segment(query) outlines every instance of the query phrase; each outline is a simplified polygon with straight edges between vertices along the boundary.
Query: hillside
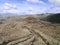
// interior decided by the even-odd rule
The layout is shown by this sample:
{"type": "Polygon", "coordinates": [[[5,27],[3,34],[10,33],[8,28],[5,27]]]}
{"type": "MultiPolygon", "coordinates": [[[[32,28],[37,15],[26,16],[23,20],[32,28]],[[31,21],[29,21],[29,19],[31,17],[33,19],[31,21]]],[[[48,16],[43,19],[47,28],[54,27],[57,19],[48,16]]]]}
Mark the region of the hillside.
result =
{"type": "Polygon", "coordinates": [[[56,13],[58,14],[51,14],[48,16],[42,19],[43,20],[53,23],[60,23],[60,13],[56,13]]]}
{"type": "MultiPolygon", "coordinates": [[[[60,45],[60,23],[52,23],[51,22],[46,20],[47,17],[49,20],[50,18],[48,18],[48,17],[50,17],[50,16],[55,16],[55,14],[54,15],[49,14],[48,16],[47,14],[43,14],[42,16],[41,14],[37,14],[37,15],[29,15],[29,16],[26,15],[26,16],[21,16],[19,17],[19,16],[12,16],[12,17],[7,17],[3,19],[0,19],[0,22],[2,22],[2,23],[0,23],[0,45],[60,45]],[[45,20],[42,20],[42,19],[45,19],[45,20]]],[[[53,18],[54,19],[53,21],[57,21],[54,18],[57,18],[55,17],[53,18]]],[[[52,17],[51,18],[52,19],[52,17]]],[[[59,16],[58,17],[59,17],[59,16]]]]}

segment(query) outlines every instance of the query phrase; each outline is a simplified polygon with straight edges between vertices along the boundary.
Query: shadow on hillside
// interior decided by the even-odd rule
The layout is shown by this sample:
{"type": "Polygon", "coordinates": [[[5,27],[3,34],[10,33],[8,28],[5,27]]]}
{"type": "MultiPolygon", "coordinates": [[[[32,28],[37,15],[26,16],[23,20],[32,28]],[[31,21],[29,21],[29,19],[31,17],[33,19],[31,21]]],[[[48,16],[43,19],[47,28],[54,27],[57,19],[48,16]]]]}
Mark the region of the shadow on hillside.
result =
{"type": "Polygon", "coordinates": [[[41,20],[47,21],[53,23],[60,23],[60,13],[56,14],[52,14],[41,20]]]}

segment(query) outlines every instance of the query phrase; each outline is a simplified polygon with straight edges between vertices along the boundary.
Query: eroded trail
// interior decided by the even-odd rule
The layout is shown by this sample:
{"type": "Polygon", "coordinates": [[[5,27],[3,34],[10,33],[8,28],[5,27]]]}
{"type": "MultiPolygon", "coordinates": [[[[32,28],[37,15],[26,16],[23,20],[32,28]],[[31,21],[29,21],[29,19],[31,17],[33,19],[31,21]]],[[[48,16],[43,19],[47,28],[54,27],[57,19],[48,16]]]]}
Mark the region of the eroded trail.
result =
{"type": "Polygon", "coordinates": [[[37,30],[34,30],[28,27],[26,27],[24,26],[25,29],[28,29],[31,34],[23,37],[19,39],[13,40],[9,42],[4,43],[1,45],[60,45],[59,42],[60,44],[60,42],[56,41],[52,42],[51,41],[55,39],[49,39],[49,37],[46,38],[44,34],[43,34],[37,30]],[[49,40],[50,40],[50,41],[49,42],[49,40]]]}

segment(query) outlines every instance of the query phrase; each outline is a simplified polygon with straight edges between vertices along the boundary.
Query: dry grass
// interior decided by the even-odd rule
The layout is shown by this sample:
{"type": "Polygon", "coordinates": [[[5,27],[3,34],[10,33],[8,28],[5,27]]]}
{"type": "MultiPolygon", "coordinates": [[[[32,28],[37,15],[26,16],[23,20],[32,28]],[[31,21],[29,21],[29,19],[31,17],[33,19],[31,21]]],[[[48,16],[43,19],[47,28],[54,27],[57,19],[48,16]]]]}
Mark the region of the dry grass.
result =
{"type": "MultiPolygon", "coordinates": [[[[60,41],[60,24],[53,24],[49,22],[43,21],[42,20],[38,20],[36,17],[31,17],[30,15],[29,17],[22,19],[22,20],[21,19],[19,20],[18,18],[18,21],[17,21],[14,19],[15,21],[11,21],[12,19],[11,20],[9,18],[10,22],[6,23],[0,25],[0,44],[4,42],[8,42],[8,45],[11,45],[12,42],[14,45],[15,43],[19,42],[19,43],[22,42],[22,41],[20,41],[20,38],[23,38],[23,41],[25,45],[29,45],[31,42],[34,42],[34,45],[36,45],[38,43],[38,45],[42,44],[41,45],[50,45],[48,43],[51,43],[49,42],[49,36],[52,37],[51,40],[53,40],[54,43],[55,43],[55,38],[56,40],[60,41]],[[43,32],[41,34],[38,32],[38,34],[37,34],[37,31],[43,32]],[[38,30],[34,32],[34,31],[31,31],[31,30],[38,30]],[[36,41],[36,43],[35,43],[35,39],[34,38],[36,38],[37,41],[36,41]],[[48,40],[48,43],[46,43],[46,40],[48,40]],[[29,37],[28,35],[31,35],[31,37],[29,37]],[[27,40],[25,43],[24,40],[27,40]],[[41,39],[41,35],[43,35],[41,39]],[[42,39],[42,38],[45,38],[45,39],[42,39]],[[26,44],[26,42],[29,42],[26,44]],[[47,35],[46,37],[45,35],[47,35]],[[32,39],[31,37],[33,37],[32,39]],[[10,41],[11,43],[9,43],[10,41]],[[54,38],[54,41],[53,38],[54,38]],[[37,36],[39,36],[37,37],[37,36]],[[21,20],[21,21],[20,20],[21,20]],[[36,33],[35,32],[36,32],[36,33]],[[43,34],[42,34],[43,33],[43,34]],[[39,35],[40,35],[40,36],[39,35]],[[24,37],[25,36],[25,37],[24,37]],[[27,36],[27,37],[26,37],[27,36]],[[25,38],[26,37],[26,38],[25,38]],[[28,38],[27,37],[28,37],[28,38]],[[27,39],[26,38],[27,38],[27,39]],[[28,40],[29,39],[29,40],[28,40]],[[15,40],[15,41],[14,40],[15,40]],[[20,41],[20,42],[19,41],[20,41]],[[14,42],[14,43],[13,42],[14,42]]],[[[2,44],[2,45],[4,45],[2,44]]],[[[51,42],[52,43],[52,42],[51,42]]],[[[53,44],[52,44],[53,45],[53,44]]],[[[54,45],[55,45],[55,44],[54,45]]],[[[57,44],[56,45],[57,45],[57,44]]]]}

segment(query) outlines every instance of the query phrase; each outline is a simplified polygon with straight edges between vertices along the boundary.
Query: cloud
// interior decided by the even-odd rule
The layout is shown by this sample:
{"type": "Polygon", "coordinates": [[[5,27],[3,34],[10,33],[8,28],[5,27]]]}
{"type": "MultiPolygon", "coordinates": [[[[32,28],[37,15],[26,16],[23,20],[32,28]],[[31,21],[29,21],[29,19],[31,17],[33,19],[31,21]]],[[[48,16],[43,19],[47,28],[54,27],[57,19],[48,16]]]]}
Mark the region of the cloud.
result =
{"type": "Polygon", "coordinates": [[[4,2],[3,7],[6,9],[16,8],[16,5],[15,4],[5,3],[4,2]]]}
{"type": "Polygon", "coordinates": [[[16,5],[15,4],[5,3],[4,3],[1,8],[0,11],[2,11],[2,13],[19,13],[19,10],[18,10],[16,5]]]}
{"type": "Polygon", "coordinates": [[[8,14],[9,13],[19,13],[19,10],[13,9],[9,10],[6,10],[8,14]]]}
{"type": "Polygon", "coordinates": [[[35,3],[38,3],[40,1],[38,0],[27,0],[27,1],[35,3]]]}
{"type": "Polygon", "coordinates": [[[46,12],[49,13],[60,13],[60,6],[52,5],[48,5],[48,8],[45,9],[47,9],[46,12]]]}
{"type": "Polygon", "coordinates": [[[18,13],[18,14],[21,13],[22,14],[24,13],[24,14],[34,14],[35,13],[36,14],[36,13],[44,13],[47,8],[45,8],[44,4],[45,5],[45,3],[42,1],[41,0],[26,0],[25,2],[28,2],[27,4],[21,3],[18,4],[18,3],[15,4],[15,3],[7,3],[7,2],[3,3],[2,7],[1,7],[0,12],[3,12],[3,13],[18,13]],[[34,5],[34,4],[39,3],[40,5],[37,5],[38,6],[34,5]],[[32,2],[32,5],[31,4],[29,4],[29,2],[32,2]],[[33,3],[35,3],[33,4],[33,3]],[[41,4],[43,4],[41,5],[41,4]]]}
{"type": "MultiPolygon", "coordinates": [[[[41,0],[27,0],[24,2],[28,2],[26,4],[24,3],[15,3],[17,4],[13,3],[6,3],[8,2],[3,3],[0,7],[0,12],[7,13],[11,13],[24,14],[34,14],[38,13],[36,14],[41,13],[49,13],[49,12],[53,13],[60,12],[60,7],[56,6],[57,5],[47,3],[47,4],[41,0]],[[31,2],[33,3],[28,3],[31,2]],[[38,6],[37,4],[38,2],[38,6]]],[[[49,1],[51,2],[53,0],[49,1]]]]}
{"type": "Polygon", "coordinates": [[[32,7],[28,7],[29,11],[31,11],[35,9],[32,7]]]}
{"type": "Polygon", "coordinates": [[[50,12],[55,13],[60,13],[60,7],[52,7],[54,8],[50,9],[50,12]]]}
{"type": "Polygon", "coordinates": [[[34,14],[46,13],[47,7],[41,6],[31,6],[26,9],[29,9],[25,11],[27,12],[25,13],[34,14]]]}
{"type": "Polygon", "coordinates": [[[4,3],[3,8],[6,9],[10,9],[10,8],[12,5],[8,3],[4,3]]]}
{"type": "Polygon", "coordinates": [[[47,0],[52,3],[59,4],[60,6],[60,0],[47,0]]]}
{"type": "Polygon", "coordinates": [[[38,10],[42,10],[40,12],[42,12],[43,12],[42,9],[37,8],[41,6],[36,6],[32,4],[31,6],[28,2],[28,4],[20,4],[16,3],[18,4],[9,3],[5,2],[5,4],[4,2],[2,6],[1,4],[0,11],[0,12],[5,13],[15,13],[20,14],[18,13],[23,14],[23,13],[26,14],[32,14],[37,13],[40,11],[38,10]]]}
{"type": "Polygon", "coordinates": [[[28,2],[37,3],[46,5],[45,4],[42,0],[41,0],[25,0],[28,2]]]}

